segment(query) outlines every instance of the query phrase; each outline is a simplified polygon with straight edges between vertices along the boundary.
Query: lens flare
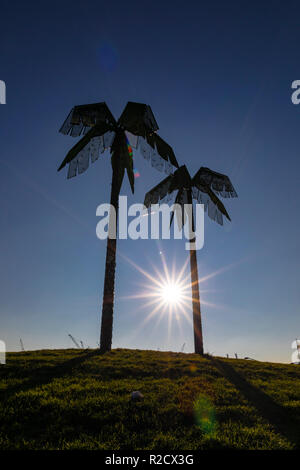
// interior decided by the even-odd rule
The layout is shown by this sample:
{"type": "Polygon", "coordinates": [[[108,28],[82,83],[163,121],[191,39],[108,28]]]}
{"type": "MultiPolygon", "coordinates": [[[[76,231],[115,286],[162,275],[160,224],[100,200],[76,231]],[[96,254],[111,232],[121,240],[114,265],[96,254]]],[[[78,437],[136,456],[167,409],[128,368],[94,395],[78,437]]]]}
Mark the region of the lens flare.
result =
{"type": "MultiPolygon", "coordinates": [[[[132,158],[133,164],[134,162],[133,153],[132,148],[126,135],[126,142],[128,150],[129,157],[132,158]]],[[[140,177],[140,174],[137,168],[133,168],[134,178],[136,178],[140,177]]]]}
{"type": "Polygon", "coordinates": [[[100,64],[103,69],[107,72],[112,72],[116,69],[118,62],[119,57],[118,56],[117,50],[110,44],[106,42],[100,46],[98,53],[100,64]]]}
{"type": "Polygon", "coordinates": [[[215,433],[217,425],[215,413],[215,409],[209,399],[205,395],[200,395],[197,399],[194,404],[194,411],[195,419],[196,423],[199,427],[206,435],[211,436],[215,433]]]}

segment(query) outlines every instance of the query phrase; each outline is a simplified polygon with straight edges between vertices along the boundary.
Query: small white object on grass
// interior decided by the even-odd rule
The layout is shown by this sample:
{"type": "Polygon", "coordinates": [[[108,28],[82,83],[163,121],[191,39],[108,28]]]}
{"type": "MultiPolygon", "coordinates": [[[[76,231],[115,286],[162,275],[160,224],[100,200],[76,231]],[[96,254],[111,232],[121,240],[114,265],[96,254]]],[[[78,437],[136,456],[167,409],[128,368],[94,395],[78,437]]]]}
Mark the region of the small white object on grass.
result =
{"type": "Polygon", "coordinates": [[[133,391],[131,394],[131,400],[142,400],[144,398],[143,394],[139,391],[133,391]]]}

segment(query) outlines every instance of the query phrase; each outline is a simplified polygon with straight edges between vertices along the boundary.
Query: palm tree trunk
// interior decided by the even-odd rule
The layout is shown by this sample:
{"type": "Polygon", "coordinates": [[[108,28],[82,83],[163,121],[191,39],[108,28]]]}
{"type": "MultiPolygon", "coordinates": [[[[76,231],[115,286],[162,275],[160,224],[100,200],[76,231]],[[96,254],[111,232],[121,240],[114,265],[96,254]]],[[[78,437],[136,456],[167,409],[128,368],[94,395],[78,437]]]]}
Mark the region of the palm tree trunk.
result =
{"type": "MultiPolygon", "coordinates": [[[[194,341],[195,353],[203,355],[204,354],[203,343],[202,326],[201,315],[200,302],[199,283],[198,274],[197,259],[196,250],[190,250],[190,258],[191,278],[192,296],[193,318],[194,337],[194,341]]],[[[192,205],[192,230],[194,233],[194,214],[192,202],[192,197],[190,193],[188,195],[188,203],[192,205]]]]}
{"type": "MultiPolygon", "coordinates": [[[[113,319],[114,297],[115,274],[116,262],[116,248],[117,236],[110,239],[108,235],[107,243],[105,273],[103,299],[101,328],[100,345],[100,351],[104,353],[111,350],[112,340],[113,319]]],[[[120,188],[118,173],[118,168],[113,169],[110,204],[115,208],[116,218],[116,230],[117,232],[118,210],[118,203],[120,188]]],[[[109,223],[109,228],[114,221],[112,213],[110,214],[109,223]]]]}

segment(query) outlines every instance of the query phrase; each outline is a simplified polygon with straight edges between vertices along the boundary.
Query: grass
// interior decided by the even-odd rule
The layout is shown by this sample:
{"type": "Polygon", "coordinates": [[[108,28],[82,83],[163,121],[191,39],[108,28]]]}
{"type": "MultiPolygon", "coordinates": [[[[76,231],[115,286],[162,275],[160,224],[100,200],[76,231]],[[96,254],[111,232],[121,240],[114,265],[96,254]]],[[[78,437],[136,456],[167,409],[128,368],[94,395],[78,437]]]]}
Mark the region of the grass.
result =
{"type": "Polygon", "coordinates": [[[164,451],[177,450],[220,449],[299,449],[300,409],[300,367],[296,366],[242,360],[201,357],[191,354],[151,351],[116,349],[102,356],[95,350],[47,350],[7,354],[7,364],[0,366],[0,449],[70,449],[137,450],[144,449],[164,451]],[[131,402],[130,395],[133,390],[140,390],[145,397],[141,402],[131,402]]]}

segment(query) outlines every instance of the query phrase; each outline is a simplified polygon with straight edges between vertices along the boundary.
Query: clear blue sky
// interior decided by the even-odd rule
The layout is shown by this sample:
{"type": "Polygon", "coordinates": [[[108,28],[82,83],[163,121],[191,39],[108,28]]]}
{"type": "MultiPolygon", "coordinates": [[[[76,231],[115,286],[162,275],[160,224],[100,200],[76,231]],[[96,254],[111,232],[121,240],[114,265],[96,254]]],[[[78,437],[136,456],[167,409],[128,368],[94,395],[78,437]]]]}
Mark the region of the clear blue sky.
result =
{"type": "MultiPolygon", "coordinates": [[[[56,169],[75,140],[57,132],[73,105],[105,101],[117,118],[128,100],[151,104],[160,128],[159,134],[172,145],[179,161],[186,164],[192,174],[202,165],[229,175],[239,195],[238,199],[224,200],[233,222],[222,227],[206,218],[204,247],[198,254],[200,278],[221,271],[200,284],[201,291],[205,350],[222,355],[227,353],[267,360],[290,362],[291,343],[300,333],[299,310],[299,237],[300,107],[291,103],[291,82],[300,78],[300,57],[299,2],[276,1],[142,2],[88,1],[57,2],[3,1],[1,5],[0,32],[0,77],[7,85],[7,105],[0,105],[0,221],[0,338],[6,341],[9,350],[20,350],[20,336],[27,349],[71,347],[68,332],[94,348],[99,337],[106,243],[96,238],[96,206],[109,200],[111,173],[109,153],[105,153],[86,173],[71,180],[66,180],[66,171],[57,173],[56,169]]],[[[152,274],[154,265],[161,270],[161,250],[170,266],[174,261],[179,269],[187,255],[183,241],[122,241],[118,245],[113,347],[147,348],[178,351],[185,341],[187,351],[193,351],[192,329],[187,321],[181,321],[181,330],[174,321],[168,338],[168,319],[164,317],[156,328],[157,316],[141,327],[149,311],[143,307],[145,300],[123,298],[141,293],[145,278],[124,259],[123,255],[152,274]]],[[[128,201],[143,202],[144,193],[161,179],[162,175],[136,154],[135,160],[142,177],[136,179],[136,192],[128,201]]],[[[121,194],[129,194],[129,183],[125,180],[121,194]]]]}

